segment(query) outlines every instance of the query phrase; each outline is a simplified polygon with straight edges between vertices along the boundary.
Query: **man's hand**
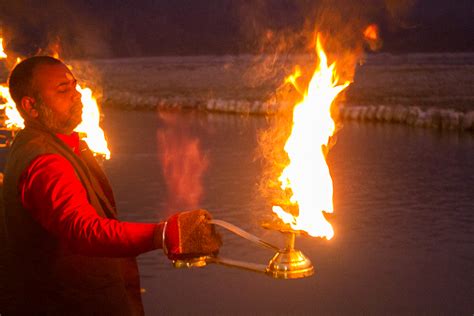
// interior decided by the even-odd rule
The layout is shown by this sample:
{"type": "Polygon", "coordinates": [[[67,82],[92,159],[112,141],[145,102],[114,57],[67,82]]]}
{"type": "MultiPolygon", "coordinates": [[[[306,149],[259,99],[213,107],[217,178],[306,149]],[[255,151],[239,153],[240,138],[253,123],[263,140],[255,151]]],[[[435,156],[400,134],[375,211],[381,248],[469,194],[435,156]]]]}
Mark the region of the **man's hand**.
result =
{"type": "Polygon", "coordinates": [[[166,222],[166,226],[163,232],[163,245],[164,251],[170,260],[188,259],[217,253],[222,243],[220,235],[216,233],[214,225],[207,223],[211,218],[210,212],[204,210],[197,210],[178,213],[170,217],[166,222]]]}

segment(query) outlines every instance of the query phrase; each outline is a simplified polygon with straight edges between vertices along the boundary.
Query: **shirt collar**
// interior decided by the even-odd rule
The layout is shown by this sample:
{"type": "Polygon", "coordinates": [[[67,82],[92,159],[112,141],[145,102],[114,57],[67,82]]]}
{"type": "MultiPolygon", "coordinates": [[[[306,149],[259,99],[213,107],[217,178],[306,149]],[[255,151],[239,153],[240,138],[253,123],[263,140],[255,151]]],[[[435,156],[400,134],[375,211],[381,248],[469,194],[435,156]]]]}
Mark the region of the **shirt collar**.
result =
{"type": "Polygon", "coordinates": [[[79,143],[80,139],[79,138],[79,134],[76,132],[74,132],[69,135],[66,135],[57,133],[56,136],[63,141],[66,145],[72,149],[74,153],[79,155],[80,154],[79,143]]]}

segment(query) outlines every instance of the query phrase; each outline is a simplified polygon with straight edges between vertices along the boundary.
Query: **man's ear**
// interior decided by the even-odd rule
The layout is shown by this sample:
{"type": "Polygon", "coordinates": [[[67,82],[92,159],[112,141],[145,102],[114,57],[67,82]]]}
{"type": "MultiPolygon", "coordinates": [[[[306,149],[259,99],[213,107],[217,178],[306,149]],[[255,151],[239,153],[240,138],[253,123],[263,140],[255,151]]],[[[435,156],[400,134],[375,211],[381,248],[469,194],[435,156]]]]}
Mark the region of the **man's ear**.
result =
{"type": "Polygon", "coordinates": [[[21,102],[20,106],[21,106],[23,111],[28,117],[33,118],[37,118],[39,114],[37,110],[34,106],[36,102],[34,98],[28,96],[24,96],[21,100],[21,102]]]}

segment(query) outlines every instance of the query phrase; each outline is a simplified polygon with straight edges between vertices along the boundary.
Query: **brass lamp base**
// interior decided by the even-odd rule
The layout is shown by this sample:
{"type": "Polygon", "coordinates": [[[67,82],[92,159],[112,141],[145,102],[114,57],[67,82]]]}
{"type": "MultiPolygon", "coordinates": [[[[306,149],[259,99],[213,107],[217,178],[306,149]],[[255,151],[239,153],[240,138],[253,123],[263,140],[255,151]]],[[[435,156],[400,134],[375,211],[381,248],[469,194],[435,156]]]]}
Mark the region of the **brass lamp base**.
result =
{"type": "Polygon", "coordinates": [[[291,231],[282,232],[286,235],[286,247],[276,253],[269,263],[267,267],[266,273],[274,278],[285,279],[296,279],[310,276],[314,274],[314,268],[310,260],[300,251],[294,248],[295,242],[296,232],[291,231]]]}
{"type": "Polygon", "coordinates": [[[274,278],[283,279],[294,279],[308,277],[314,274],[314,268],[311,262],[301,251],[293,249],[287,250],[286,249],[282,251],[277,253],[270,261],[268,265],[266,273],[274,278]]]}

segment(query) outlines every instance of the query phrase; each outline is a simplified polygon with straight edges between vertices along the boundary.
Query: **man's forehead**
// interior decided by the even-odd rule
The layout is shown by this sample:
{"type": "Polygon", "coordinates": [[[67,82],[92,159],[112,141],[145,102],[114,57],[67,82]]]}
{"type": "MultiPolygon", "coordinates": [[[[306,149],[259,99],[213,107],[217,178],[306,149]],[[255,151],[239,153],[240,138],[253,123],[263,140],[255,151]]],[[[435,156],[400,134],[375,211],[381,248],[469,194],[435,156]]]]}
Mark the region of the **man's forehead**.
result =
{"type": "Polygon", "coordinates": [[[69,69],[63,64],[56,64],[54,65],[40,65],[35,69],[34,74],[34,78],[37,84],[41,85],[48,84],[54,85],[63,82],[74,81],[75,79],[73,75],[69,69]]]}

